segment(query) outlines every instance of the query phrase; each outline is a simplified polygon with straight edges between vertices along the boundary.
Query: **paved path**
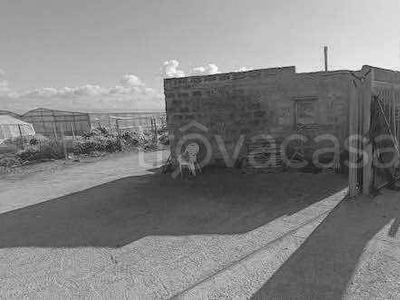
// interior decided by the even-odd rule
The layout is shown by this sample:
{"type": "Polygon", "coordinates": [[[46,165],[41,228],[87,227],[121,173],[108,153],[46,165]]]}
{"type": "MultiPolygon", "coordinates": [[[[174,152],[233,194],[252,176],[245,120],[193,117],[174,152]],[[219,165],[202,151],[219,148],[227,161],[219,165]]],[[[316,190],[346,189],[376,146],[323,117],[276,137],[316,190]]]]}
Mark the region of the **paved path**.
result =
{"type": "MultiPolygon", "coordinates": [[[[217,232],[182,230],[182,224],[191,224],[192,215],[185,215],[185,199],[178,203],[164,194],[165,206],[160,202],[156,207],[148,207],[157,195],[148,189],[167,191],[171,189],[165,180],[157,181],[148,169],[131,162],[130,158],[122,157],[93,164],[64,169],[54,174],[37,174],[35,177],[1,187],[0,196],[3,212],[0,217],[0,297],[53,299],[60,298],[165,299],[169,298],[188,299],[241,299],[253,297],[263,299],[336,299],[342,296],[349,299],[372,298],[399,299],[400,266],[399,215],[399,193],[387,192],[374,199],[343,200],[347,191],[342,191],[320,201],[315,201],[301,209],[277,216],[252,229],[241,232],[217,232]],[[125,224],[127,236],[117,236],[125,224]],[[157,220],[171,215],[173,210],[173,220],[157,220]],[[148,234],[142,234],[140,226],[146,226],[148,234]],[[74,194],[69,193],[95,186],[87,190],[74,194]],[[159,224],[168,224],[168,228],[158,228],[159,224]],[[148,191],[144,198],[139,195],[144,190],[148,191]],[[174,234],[177,227],[183,234],[174,234]],[[148,214],[151,208],[159,211],[148,214]],[[118,206],[127,211],[115,210],[118,206]]],[[[182,193],[194,184],[185,182],[180,186],[182,193]]],[[[207,214],[199,223],[207,225],[207,214]]],[[[249,218],[257,218],[257,212],[252,212],[249,218]]],[[[204,199],[209,191],[203,190],[204,199]]],[[[204,201],[201,196],[195,201],[204,201]]],[[[221,203],[226,201],[222,194],[221,203]]]]}
{"type": "MultiPolygon", "coordinates": [[[[360,197],[354,200],[345,200],[335,207],[339,199],[337,195],[311,206],[286,220],[291,222],[298,218],[302,219],[304,224],[291,230],[288,227],[283,235],[246,256],[237,263],[231,265],[196,285],[179,294],[179,299],[244,299],[248,298],[259,299],[400,299],[400,233],[398,232],[400,223],[400,192],[385,191],[374,199],[360,197]]],[[[275,231],[269,224],[259,230],[269,229],[275,231]]]]}
{"type": "Polygon", "coordinates": [[[173,297],[197,299],[206,297],[212,299],[219,295],[225,298],[235,298],[235,296],[250,296],[263,282],[263,276],[257,278],[250,287],[243,286],[248,275],[250,280],[253,271],[260,271],[260,266],[257,262],[250,266],[245,264],[265,248],[274,247],[273,266],[263,265],[267,268],[261,272],[268,273],[277,268],[290,253],[303,242],[309,233],[319,224],[329,211],[343,199],[345,192],[342,192],[290,216],[284,216],[244,234],[207,234],[176,236],[160,235],[147,236],[119,248],[99,247],[15,247],[20,242],[15,242],[16,237],[11,234],[8,241],[0,243],[0,279],[1,283],[0,295],[9,298],[88,298],[165,299],[173,297]],[[288,238],[291,242],[282,244],[281,240],[288,238]],[[223,276],[216,285],[214,278],[223,276]],[[236,287],[221,290],[224,285],[236,287]],[[243,284],[242,294],[237,293],[243,284]]]}
{"type": "Polygon", "coordinates": [[[31,205],[80,191],[115,180],[129,176],[136,176],[140,175],[151,174],[151,169],[161,165],[160,161],[167,159],[168,152],[164,151],[144,153],[141,157],[136,153],[128,153],[110,158],[96,161],[85,162],[63,168],[53,170],[49,168],[43,172],[40,172],[20,178],[19,174],[4,179],[0,179],[0,213],[31,205]]]}

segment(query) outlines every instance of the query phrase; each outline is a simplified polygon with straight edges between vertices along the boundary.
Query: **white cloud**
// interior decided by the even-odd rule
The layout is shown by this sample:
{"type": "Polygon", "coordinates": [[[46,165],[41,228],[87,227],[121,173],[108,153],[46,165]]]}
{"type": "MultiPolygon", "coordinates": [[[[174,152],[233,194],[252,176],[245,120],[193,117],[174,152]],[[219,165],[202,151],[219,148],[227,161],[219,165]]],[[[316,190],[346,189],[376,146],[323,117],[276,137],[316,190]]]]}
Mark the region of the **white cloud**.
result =
{"type": "Polygon", "coordinates": [[[192,73],[197,74],[201,74],[205,73],[206,70],[205,67],[199,66],[201,67],[197,67],[193,68],[192,73]]]}
{"type": "MultiPolygon", "coordinates": [[[[140,78],[132,74],[127,74],[123,76],[116,85],[109,87],[98,85],[88,84],[75,87],[46,87],[25,91],[17,91],[11,88],[6,78],[6,72],[0,68],[0,108],[5,109],[14,110],[18,112],[24,112],[30,109],[42,106],[57,109],[89,111],[101,111],[160,110],[164,109],[163,92],[147,87],[140,78]]],[[[183,77],[187,74],[181,69],[179,61],[172,59],[164,62],[162,68],[164,77],[170,78],[175,77],[183,77]]],[[[220,73],[219,68],[214,64],[210,63],[204,66],[199,66],[192,69],[188,74],[193,75],[206,75],[220,73]]]]}
{"type": "Polygon", "coordinates": [[[28,97],[32,98],[39,97],[65,97],[94,96],[103,96],[124,95],[145,94],[149,94],[154,92],[152,88],[147,88],[143,82],[136,76],[131,74],[126,74],[120,79],[120,84],[113,87],[103,87],[98,85],[94,85],[88,84],[83,86],[77,87],[71,87],[55,88],[49,87],[41,88],[19,94],[20,97],[28,97]]]}
{"type": "Polygon", "coordinates": [[[218,67],[214,64],[208,64],[208,73],[210,74],[214,74],[219,73],[218,67]]]}
{"type": "Polygon", "coordinates": [[[10,92],[9,82],[6,80],[5,75],[6,77],[6,72],[2,69],[0,67],[0,95],[3,95],[8,93],[9,92],[10,92]]]}
{"type": "Polygon", "coordinates": [[[175,60],[168,60],[163,63],[163,76],[169,78],[180,77],[184,77],[185,75],[184,71],[178,69],[179,63],[179,61],[175,60]]]}
{"type": "Polygon", "coordinates": [[[234,70],[234,72],[242,72],[251,70],[254,68],[244,67],[239,67],[239,68],[234,70]]]}
{"type": "Polygon", "coordinates": [[[194,75],[209,75],[219,73],[219,71],[218,67],[214,64],[209,64],[206,66],[201,66],[193,68],[191,74],[194,75]]]}
{"type": "Polygon", "coordinates": [[[131,87],[138,86],[142,86],[144,85],[140,79],[136,76],[131,74],[127,74],[123,76],[123,77],[120,81],[121,84],[125,86],[129,86],[131,87]]]}
{"type": "Polygon", "coordinates": [[[48,87],[40,88],[33,90],[21,92],[13,91],[9,88],[8,83],[4,85],[0,79],[0,106],[4,109],[14,110],[18,112],[24,112],[30,109],[38,107],[46,107],[56,109],[60,109],[82,111],[107,111],[160,110],[164,108],[163,95],[155,90],[146,86],[137,76],[131,74],[127,74],[122,77],[117,85],[110,87],[105,87],[98,85],[93,85],[89,84],[77,87],[64,87],[60,88],[48,87]]]}
{"type": "Polygon", "coordinates": [[[10,90],[9,84],[7,80],[3,79],[0,78],[0,96],[1,94],[5,94],[11,91],[10,90]]]}
{"type": "Polygon", "coordinates": [[[88,84],[80,87],[72,87],[74,88],[68,87],[58,88],[46,87],[37,89],[30,91],[24,92],[19,94],[20,97],[36,98],[37,97],[65,97],[69,98],[83,96],[95,96],[106,95],[109,89],[102,87],[98,85],[92,85],[88,84]]]}

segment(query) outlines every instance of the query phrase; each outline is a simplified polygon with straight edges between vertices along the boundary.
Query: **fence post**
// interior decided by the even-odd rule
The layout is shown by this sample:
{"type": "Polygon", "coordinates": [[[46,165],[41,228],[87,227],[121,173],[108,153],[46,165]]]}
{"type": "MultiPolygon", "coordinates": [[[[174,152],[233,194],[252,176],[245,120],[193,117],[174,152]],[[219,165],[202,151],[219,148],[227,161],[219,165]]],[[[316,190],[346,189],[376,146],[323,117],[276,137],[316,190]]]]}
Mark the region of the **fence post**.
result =
{"type": "Polygon", "coordinates": [[[73,139],[75,140],[75,136],[74,123],[70,123],[71,127],[72,135],[73,135],[73,139]]]}
{"type": "Polygon", "coordinates": [[[22,151],[24,148],[24,144],[22,132],[20,123],[19,125],[18,123],[19,135],[20,133],[21,146],[20,144],[22,151]]]}
{"type": "Polygon", "coordinates": [[[157,143],[157,126],[155,117],[153,117],[154,129],[154,142],[157,143]]]}
{"type": "Polygon", "coordinates": [[[117,135],[119,136],[120,135],[119,120],[120,119],[116,119],[116,123],[117,135]]]}
{"type": "Polygon", "coordinates": [[[363,69],[364,75],[369,70],[370,70],[363,83],[363,110],[361,114],[363,119],[362,126],[362,134],[367,140],[364,145],[363,170],[363,195],[370,195],[371,189],[373,182],[373,172],[372,159],[373,161],[372,152],[372,141],[368,135],[370,131],[371,121],[371,111],[372,89],[372,83],[374,79],[374,70],[367,68],[363,69]]]}
{"type": "Polygon", "coordinates": [[[57,133],[56,127],[56,123],[52,123],[52,127],[55,140],[56,139],[58,138],[57,133]]]}
{"type": "Polygon", "coordinates": [[[61,124],[60,127],[61,139],[62,141],[63,153],[66,160],[68,158],[67,154],[67,150],[64,138],[64,133],[63,124],[61,124]]]}
{"type": "MultiPolygon", "coordinates": [[[[350,144],[354,142],[352,138],[358,135],[360,130],[359,123],[359,106],[360,104],[358,92],[359,90],[358,86],[352,86],[352,93],[349,102],[349,149],[355,146],[350,144]]],[[[349,151],[349,193],[350,197],[355,197],[358,193],[357,189],[358,181],[358,174],[359,170],[358,169],[357,164],[359,149],[359,144],[357,144],[357,152],[349,151]]]]}

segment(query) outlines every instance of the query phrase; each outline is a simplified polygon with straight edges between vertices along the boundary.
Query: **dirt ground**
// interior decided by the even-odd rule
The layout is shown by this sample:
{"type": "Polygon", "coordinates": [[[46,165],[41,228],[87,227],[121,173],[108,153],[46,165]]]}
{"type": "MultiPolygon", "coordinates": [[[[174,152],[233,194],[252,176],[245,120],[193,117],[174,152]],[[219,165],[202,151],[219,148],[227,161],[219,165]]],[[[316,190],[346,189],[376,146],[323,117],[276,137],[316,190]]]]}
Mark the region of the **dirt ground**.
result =
{"type": "Polygon", "coordinates": [[[51,160],[39,162],[33,162],[29,164],[19,166],[11,168],[0,168],[0,181],[3,180],[9,181],[12,180],[20,180],[38,173],[53,172],[57,170],[59,171],[63,169],[76,166],[85,163],[93,163],[110,159],[115,159],[121,157],[131,156],[133,154],[129,152],[119,152],[115,153],[105,153],[101,155],[96,157],[86,156],[81,156],[78,158],[71,157],[73,158],[66,160],[51,160]]]}
{"type": "Polygon", "coordinates": [[[82,159],[78,162],[71,160],[58,160],[24,166],[7,173],[0,176],[0,212],[4,212],[49,200],[55,198],[73,193],[93,187],[121,178],[138,174],[145,174],[147,169],[153,168],[161,164],[168,156],[168,152],[164,151],[150,152],[144,154],[141,163],[139,153],[131,152],[124,152],[106,155],[102,157],[82,159]]]}
{"type": "Polygon", "coordinates": [[[344,188],[347,181],[341,176],[292,173],[243,175],[237,172],[222,172],[214,171],[195,178],[174,179],[168,174],[151,174],[123,178],[58,198],[43,202],[4,214],[0,220],[0,235],[5,238],[0,241],[0,247],[83,247],[121,247],[149,235],[231,234],[240,234],[254,229],[283,215],[290,215],[344,188]]]}
{"type": "MultiPolygon", "coordinates": [[[[279,173],[275,174],[242,174],[236,171],[207,170],[196,178],[173,179],[169,174],[160,174],[154,162],[158,153],[150,153],[145,156],[148,165],[142,166],[135,155],[123,156],[49,171],[39,172],[16,180],[11,178],[1,179],[0,196],[0,277],[0,297],[30,297],[34,298],[77,297],[152,299],[181,298],[249,298],[253,293],[256,298],[336,299],[340,295],[366,295],[366,278],[374,279],[369,275],[354,278],[358,271],[366,275],[369,267],[362,264],[362,257],[374,253],[374,267],[379,260],[378,252],[387,256],[385,263],[391,265],[391,270],[378,266],[390,283],[397,279],[393,261],[398,248],[387,248],[393,253],[390,257],[379,244],[366,254],[362,250],[388,225],[390,234],[380,234],[396,240],[399,221],[392,221],[398,212],[398,194],[391,194],[383,200],[357,201],[342,200],[345,194],[341,192],[347,183],[346,177],[332,174],[279,173]],[[346,285],[353,281],[353,291],[346,285]]],[[[384,295],[393,295],[397,290],[393,287],[384,295]]]]}
{"type": "Polygon", "coordinates": [[[311,234],[306,240],[255,295],[253,299],[289,299],[295,295],[299,299],[400,299],[400,236],[399,232],[400,218],[400,194],[392,191],[383,191],[377,198],[362,197],[345,201],[330,213],[327,217],[311,234]]]}

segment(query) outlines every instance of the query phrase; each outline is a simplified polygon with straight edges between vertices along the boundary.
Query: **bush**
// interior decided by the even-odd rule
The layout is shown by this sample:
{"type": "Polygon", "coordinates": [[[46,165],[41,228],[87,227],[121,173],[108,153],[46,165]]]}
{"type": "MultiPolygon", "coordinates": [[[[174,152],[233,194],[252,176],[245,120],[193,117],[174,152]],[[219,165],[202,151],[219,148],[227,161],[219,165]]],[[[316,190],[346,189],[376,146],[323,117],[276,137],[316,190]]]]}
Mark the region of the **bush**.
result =
{"type": "Polygon", "coordinates": [[[19,158],[15,155],[5,154],[7,155],[0,155],[0,167],[3,168],[8,168],[13,166],[21,164],[19,158]]]}
{"type": "Polygon", "coordinates": [[[125,149],[136,148],[140,148],[146,151],[153,150],[157,150],[157,143],[154,139],[154,135],[153,132],[149,131],[144,131],[142,132],[126,132],[121,135],[121,139],[123,144],[123,148],[125,149]]]}
{"type": "Polygon", "coordinates": [[[137,132],[131,133],[133,132],[126,132],[121,135],[121,138],[123,142],[125,147],[136,147],[140,146],[141,140],[141,136],[137,132]]]}
{"type": "Polygon", "coordinates": [[[36,134],[35,136],[30,137],[29,142],[30,145],[39,145],[41,143],[47,143],[49,140],[50,139],[40,134],[36,134]]]}
{"type": "MultiPolygon", "coordinates": [[[[119,135],[116,135],[108,131],[106,128],[99,127],[73,141],[73,154],[78,155],[84,154],[86,155],[97,152],[108,152],[110,153],[124,150],[125,151],[140,148],[146,151],[158,149],[157,142],[154,138],[154,132],[150,131],[136,132],[125,132],[119,135]]],[[[165,136],[160,139],[165,143],[168,139],[166,131],[164,128],[160,128],[158,132],[165,132],[165,136]]]]}
{"type": "Polygon", "coordinates": [[[63,158],[63,153],[62,144],[60,141],[53,139],[45,139],[47,140],[35,141],[33,145],[31,144],[18,152],[17,152],[16,156],[22,161],[33,161],[37,160],[56,159],[63,158]]]}
{"type": "Polygon", "coordinates": [[[108,152],[110,153],[120,151],[122,150],[122,145],[120,139],[116,136],[109,132],[106,128],[102,127],[98,127],[85,134],[81,137],[73,141],[72,146],[72,150],[75,155],[88,154],[100,152],[108,152]]]}
{"type": "Polygon", "coordinates": [[[158,141],[163,145],[169,145],[169,137],[168,130],[166,124],[163,124],[158,130],[158,134],[159,136],[158,141]]]}
{"type": "Polygon", "coordinates": [[[114,152],[121,151],[122,147],[120,140],[114,136],[110,136],[92,135],[94,136],[84,138],[84,137],[76,139],[73,143],[73,153],[77,155],[82,154],[89,154],[96,151],[99,152],[107,152],[111,153],[114,152]]]}
{"type": "Polygon", "coordinates": [[[162,135],[160,135],[158,139],[161,144],[164,145],[169,145],[169,136],[167,132],[163,133],[162,135]]]}
{"type": "Polygon", "coordinates": [[[107,128],[99,126],[99,127],[96,128],[87,133],[85,133],[81,136],[84,138],[90,138],[96,136],[112,136],[112,135],[108,130],[107,128]]]}

